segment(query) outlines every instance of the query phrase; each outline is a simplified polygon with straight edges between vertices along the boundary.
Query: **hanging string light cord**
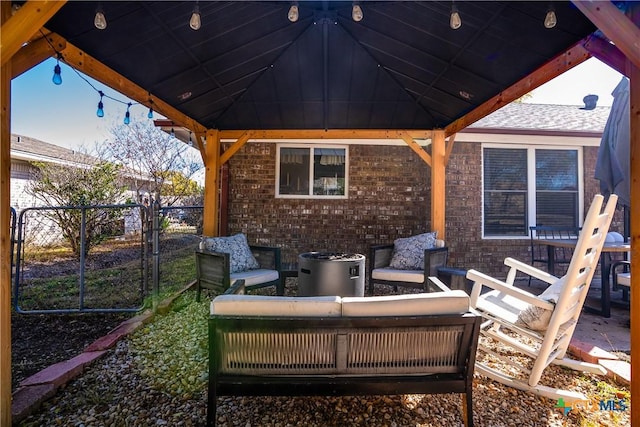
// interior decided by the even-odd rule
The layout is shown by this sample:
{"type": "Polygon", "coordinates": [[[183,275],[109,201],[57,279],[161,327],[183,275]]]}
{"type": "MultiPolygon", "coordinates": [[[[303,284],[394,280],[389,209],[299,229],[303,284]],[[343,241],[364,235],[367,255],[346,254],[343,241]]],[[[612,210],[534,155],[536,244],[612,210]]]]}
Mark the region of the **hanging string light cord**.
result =
{"type": "MultiPolygon", "coordinates": [[[[125,101],[116,98],[105,93],[97,88],[89,81],[87,77],[71,66],[69,67],[99,95],[100,99],[98,106],[98,117],[103,117],[104,114],[102,100],[106,98],[113,101],[127,106],[127,110],[125,116],[124,123],[129,124],[130,115],[129,111],[130,107],[143,104],[135,102],[125,101]]],[[[54,70],[54,76],[59,83],[55,84],[61,84],[61,72],[59,66],[59,62],[65,63],[63,53],[58,52],[41,30],[39,31],[56,54],[57,61],[58,61],[54,70]]],[[[151,107],[147,116],[150,120],[153,116],[153,109],[151,107]]],[[[150,97],[149,101],[152,105],[153,102],[150,97]]]]}

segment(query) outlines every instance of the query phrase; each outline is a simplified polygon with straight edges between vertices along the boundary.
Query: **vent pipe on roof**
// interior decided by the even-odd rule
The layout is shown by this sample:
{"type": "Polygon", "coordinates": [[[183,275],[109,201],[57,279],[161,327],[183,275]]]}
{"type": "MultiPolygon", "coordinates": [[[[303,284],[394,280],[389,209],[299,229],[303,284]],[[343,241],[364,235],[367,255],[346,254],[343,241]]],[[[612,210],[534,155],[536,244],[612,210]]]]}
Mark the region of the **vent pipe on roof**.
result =
{"type": "Polygon", "coordinates": [[[598,99],[599,98],[598,96],[593,94],[589,94],[583,98],[583,102],[585,103],[585,106],[580,109],[587,110],[592,110],[596,108],[598,99]]]}

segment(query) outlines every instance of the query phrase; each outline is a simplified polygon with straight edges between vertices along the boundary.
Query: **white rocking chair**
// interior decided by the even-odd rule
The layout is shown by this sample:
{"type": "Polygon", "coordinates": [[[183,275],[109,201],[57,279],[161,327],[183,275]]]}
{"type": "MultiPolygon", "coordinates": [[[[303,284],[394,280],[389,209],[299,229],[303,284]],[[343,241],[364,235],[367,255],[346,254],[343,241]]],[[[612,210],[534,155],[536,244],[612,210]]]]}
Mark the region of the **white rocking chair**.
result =
{"type": "Polygon", "coordinates": [[[502,372],[497,364],[484,361],[481,353],[476,359],[476,372],[509,386],[555,400],[562,398],[568,402],[588,399],[582,394],[574,391],[557,389],[539,384],[544,370],[551,363],[557,364],[577,370],[605,375],[606,370],[599,365],[583,362],[565,357],[571,339],[579,318],[611,221],[617,200],[617,195],[611,195],[603,211],[603,195],[596,195],[586,217],[566,274],[562,279],[511,258],[507,258],[504,262],[510,269],[505,281],[497,280],[475,270],[468,271],[467,278],[475,282],[470,300],[471,307],[484,317],[478,351],[499,359],[506,368],[502,372]],[[541,295],[537,296],[513,286],[518,271],[551,284],[541,295]],[[533,359],[523,367],[522,357],[533,359]],[[494,289],[481,295],[484,286],[494,289]],[[513,375],[514,368],[521,374],[513,375]],[[512,353],[504,353],[505,348],[512,353]],[[518,355],[513,358],[513,350],[518,355]]]}

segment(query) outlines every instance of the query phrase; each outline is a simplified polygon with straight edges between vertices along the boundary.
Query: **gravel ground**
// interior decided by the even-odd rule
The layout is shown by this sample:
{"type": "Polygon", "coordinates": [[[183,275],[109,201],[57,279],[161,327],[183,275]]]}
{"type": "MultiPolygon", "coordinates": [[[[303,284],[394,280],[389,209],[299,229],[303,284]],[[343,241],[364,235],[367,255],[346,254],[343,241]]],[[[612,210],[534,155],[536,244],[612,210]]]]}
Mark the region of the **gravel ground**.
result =
{"type": "MultiPolygon", "coordinates": [[[[206,322],[208,302],[195,303],[190,292],[181,300],[170,314],[160,317],[128,338],[120,341],[105,357],[95,362],[83,375],[60,390],[54,398],[43,404],[39,411],[22,422],[20,426],[204,426],[206,411],[206,322]]],[[[451,426],[462,425],[462,394],[435,395],[362,396],[354,397],[219,397],[218,402],[218,425],[225,426],[451,426]]],[[[603,411],[593,407],[576,408],[566,415],[556,405],[554,401],[518,391],[476,375],[473,384],[474,420],[476,426],[630,426],[629,411],[603,411]]],[[[570,370],[553,366],[547,370],[542,382],[582,391],[589,396],[598,399],[617,399],[628,396],[628,389],[617,385],[602,377],[578,374],[570,370]]]]}

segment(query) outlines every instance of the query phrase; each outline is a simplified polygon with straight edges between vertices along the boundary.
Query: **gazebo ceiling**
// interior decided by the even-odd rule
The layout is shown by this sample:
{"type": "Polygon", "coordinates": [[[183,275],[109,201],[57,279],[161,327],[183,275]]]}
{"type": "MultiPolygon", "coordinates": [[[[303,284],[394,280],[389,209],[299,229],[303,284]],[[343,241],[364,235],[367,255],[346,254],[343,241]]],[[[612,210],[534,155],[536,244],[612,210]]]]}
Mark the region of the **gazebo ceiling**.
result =
{"type": "Polygon", "coordinates": [[[558,23],[553,29],[544,28],[543,21],[550,3],[541,1],[481,2],[455,1],[462,19],[462,27],[455,31],[448,26],[452,2],[420,1],[361,1],[364,18],[359,23],[352,20],[352,1],[299,1],[299,20],[293,23],[286,19],[291,2],[265,1],[199,2],[202,25],[198,32],[189,28],[189,20],[196,2],[148,1],[68,1],[45,26],[91,56],[206,127],[223,130],[238,129],[432,129],[445,127],[523,78],[595,31],[596,27],[570,2],[553,1],[558,23]],[[103,10],[108,26],[99,31],[93,24],[97,6],[103,10]]]}

